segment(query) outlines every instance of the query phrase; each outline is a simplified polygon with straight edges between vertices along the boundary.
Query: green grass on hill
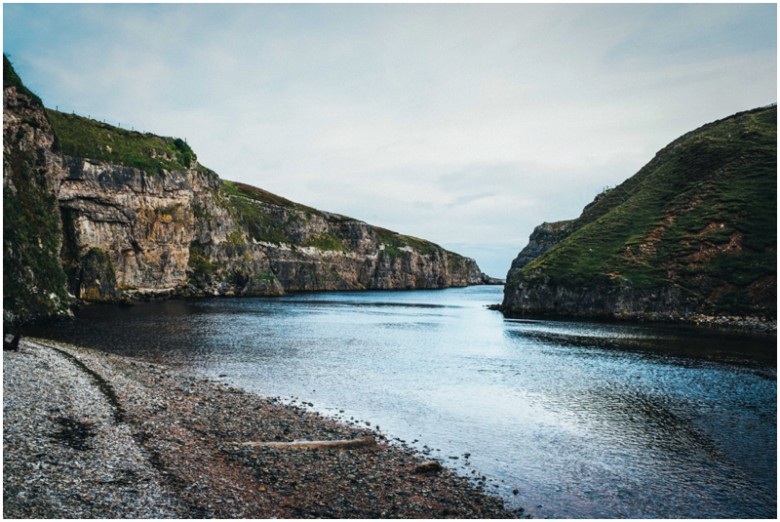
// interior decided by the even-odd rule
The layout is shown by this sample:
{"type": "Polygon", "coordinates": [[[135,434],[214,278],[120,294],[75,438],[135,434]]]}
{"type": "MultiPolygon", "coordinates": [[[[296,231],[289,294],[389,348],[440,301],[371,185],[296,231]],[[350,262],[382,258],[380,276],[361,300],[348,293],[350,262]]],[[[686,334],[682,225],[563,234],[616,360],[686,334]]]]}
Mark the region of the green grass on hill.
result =
{"type": "MultiPolygon", "coordinates": [[[[304,247],[309,246],[331,251],[349,251],[348,239],[341,236],[339,230],[339,223],[348,218],[334,214],[327,214],[311,207],[296,203],[262,189],[237,182],[222,181],[222,192],[226,196],[221,202],[230,212],[236,222],[246,227],[250,234],[255,240],[281,244],[298,244],[304,247]],[[330,224],[330,230],[296,240],[293,230],[306,227],[297,227],[293,221],[308,221],[314,215],[323,216],[330,224]],[[258,205],[257,201],[271,206],[258,205]],[[272,207],[279,207],[278,212],[272,207]]],[[[372,227],[378,238],[385,246],[385,253],[393,257],[403,256],[402,248],[409,247],[424,255],[431,254],[438,251],[440,247],[426,240],[404,235],[379,227],[372,227]]]]}
{"type": "Polygon", "coordinates": [[[82,158],[99,160],[136,168],[150,172],[156,172],[188,169],[194,165],[196,155],[185,141],[178,138],[162,137],[147,133],[142,133],[119,128],[91,119],[80,116],[47,109],[46,112],[58,138],[62,151],[65,155],[82,158]]]}
{"type": "Polygon", "coordinates": [[[292,219],[298,220],[319,212],[315,209],[298,204],[264,190],[241,183],[223,180],[217,200],[221,205],[229,211],[234,221],[246,228],[251,238],[258,241],[264,241],[277,244],[291,244],[295,243],[290,231],[292,219]],[[274,205],[278,210],[273,209],[274,205]]]}
{"type": "Polygon", "coordinates": [[[616,281],[637,288],[653,289],[665,284],[674,284],[695,295],[703,291],[698,286],[704,277],[711,284],[722,285],[732,291],[748,286],[762,277],[776,273],[777,213],[777,160],[776,105],[742,113],[701,127],[670,144],[632,178],[599,196],[575,222],[573,232],[550,250],[510,276],[510,283],[543,279],[566,285],[590,285],[616,281]]]}
{"type": "Polygon", "coordinates": [[[405,235],[380,227],[374,227],[374,230],[380,240],[385,246],[384,252],[393,257],[397,257],[403,254],[401,248],[411,248],[421,254],[426,255],[431,255],[442,248],[429,241],[411,236],[405,235]]]}
{"type": "Polygon", "coordinates": [[[233,196],[240,196],[251,200],[258,201],[275,205],[282,207],[290,208],[306,212],[319,214],[321,212],[313,208],[290,201],[285,198],[259,188],[248,185],[243,183],[223,180],[222,187],[226,194],[233,196]]]}

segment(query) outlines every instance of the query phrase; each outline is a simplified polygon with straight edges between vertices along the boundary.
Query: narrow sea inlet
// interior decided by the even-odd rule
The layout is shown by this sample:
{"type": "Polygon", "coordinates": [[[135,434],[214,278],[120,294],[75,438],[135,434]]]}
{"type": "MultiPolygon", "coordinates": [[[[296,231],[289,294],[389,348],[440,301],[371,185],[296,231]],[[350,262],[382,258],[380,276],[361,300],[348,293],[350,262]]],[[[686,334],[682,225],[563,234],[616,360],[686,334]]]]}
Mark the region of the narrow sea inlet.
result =
{"type": "Polygon", "coordinates": [[[777,428],[776,338],[673,327],[575,322],[506,320],[485,306],[501,301],[501,286],[428,291],[306,294],[271,299],[253,298],[162,301],[125,307],[91,306],[84,309],[76,321],[37,334],[189,370],[265,395],[314,404],[309,407],[342,420],[368,424],[481,482],[487,491],[502,496],[510,507],[522,507],[534,517],[776,518],[777,428]]]}

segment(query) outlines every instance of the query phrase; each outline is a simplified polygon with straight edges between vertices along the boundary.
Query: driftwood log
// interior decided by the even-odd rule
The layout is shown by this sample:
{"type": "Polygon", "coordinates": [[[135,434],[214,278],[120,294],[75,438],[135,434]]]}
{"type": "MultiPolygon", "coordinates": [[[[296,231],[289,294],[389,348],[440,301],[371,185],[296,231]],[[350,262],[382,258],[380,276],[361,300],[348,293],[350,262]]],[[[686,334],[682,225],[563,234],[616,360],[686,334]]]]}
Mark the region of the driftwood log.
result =
{"type": "Polygon", "coordinates": [[[307,440],[287,442],[259,442],[253,441],[234,443],[239,446],[246,447],[253,447],[295,450],[332,449],[347,449],[376,447],[376,440],[371,436],[358,438],[342,440],[314,441],[307,441],[307,440]]]}

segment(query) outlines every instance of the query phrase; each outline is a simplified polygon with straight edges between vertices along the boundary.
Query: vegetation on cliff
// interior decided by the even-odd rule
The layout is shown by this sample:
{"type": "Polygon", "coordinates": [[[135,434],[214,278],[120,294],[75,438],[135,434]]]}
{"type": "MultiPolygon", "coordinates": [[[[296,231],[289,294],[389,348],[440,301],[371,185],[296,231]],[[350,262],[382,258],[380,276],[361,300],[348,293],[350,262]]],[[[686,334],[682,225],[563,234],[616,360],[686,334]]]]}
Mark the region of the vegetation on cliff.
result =
{"type": "MultiPolygon", "coordinates": [[[[776,315],[777,171],[777,108],[772,106],[744,112],[704,126],[681,137],[663,149],[635,175],[622,184],[599,195],[567,229],[559,242],[534,259],[509,271],[504,306],[506,313],[559,313],[568,315],[576,310],[576,298],[571,298],[564,309],[560,308],[563,287],[571,294],[583,295],[597,289],[603,294],[617,292],[625,296],[642,294],[647,300],[638,308],[653,307],[652,299],[663,291],[677,295],[692,313],[742,315],[776,315]],[[558,292],[558,302],[539,303],[543,285],[546,293],[558,292]]],[[[587,306],[596,315],[615,315],[613,310],[600,308],[591,301],[587,306]]]]}
{"type": "Polygon", "coordinates": [[[150,172],[160,172],[164,170],[185,170],[193,166],[197,156],[185,141],[179,138],[161,137],[153,134],[127,130],[78,115],[65,113],[50,109],[46,109],[47,114],[58,137],[63,154],[74,157],[103,161],[136,168],[150,172]]]}
{"type": "Polygon", "coordinates": [[[3,186],[3,297],[4,319],[16,322],[59,314],[67,309],[69,302],[65,282],[65,275],[58,257],[62,240],[62,228],[56,194],[59,171],[62,167],[51,153],[54,136],[44,114],[40,100],[23,85],[7,57],[4,54],[4,115],[3,186]]]}
{"type": "Polygon", "coordinates": [[[26,96],[31,99],[34,104],[39,106],[43,106],[41,99],[24,85],[21,79],[16,72],[7,56],[3,53],[3,88],[5,89],[11,87],[15,88],[17,92],[26,96]]]}
{"type": "Polygon", "coordinates": [[[222,192],[220,202],[230,213],[236,224],[245,228],[250,238],[256,241],[263,241],[276,244],[295,244],[299,242],[294,236],[294,221],[303,222],[314,214],[321,215],[319,211],[293,202],[264,190],[238,182],[222,181],[222,192]],[[274,212],[274,209],[284,209],[290,211],[284,213],[274,212]]]}
{"type": "MultiPolygon", "coordinates": [[[[349,251],[350,238],[343,237],[338,225],[348,221],[357,221],[348,217],[321,211],[289,200],[259,188],[237,182],[222,181],[222,189],[228,200],[225,204],[233,212],[234,218],[247,228],[252,238],[258,241],[267,241],[280,244],[284,243],[335,251],[349,251]],[[315,215],[329,224],[328,229],[311,234],[301,233],[301,223],[296,226],[291,221],[307,222],[311,220],[315,215]],[[281,219],[271,211],[273,207],[290,210],[285,219],[281,219]]],[[[411,249],[422,254],[430,254],[444,249],[429,241],[402,234],[379,227],[372,226],[371,230],[383,247],[384,252],[393,257],[400,257],[403,248],[411,249]]],[[[447,252],[452,256],[461,257],[457,253],[447,252]]]]}

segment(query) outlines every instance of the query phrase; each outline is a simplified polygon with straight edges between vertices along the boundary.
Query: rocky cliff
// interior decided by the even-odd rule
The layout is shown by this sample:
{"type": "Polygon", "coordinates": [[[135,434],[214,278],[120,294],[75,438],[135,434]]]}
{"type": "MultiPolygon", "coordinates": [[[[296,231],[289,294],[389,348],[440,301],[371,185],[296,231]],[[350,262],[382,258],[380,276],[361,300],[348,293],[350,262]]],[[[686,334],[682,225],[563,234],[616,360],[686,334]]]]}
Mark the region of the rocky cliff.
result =
{"type": "Polygon", "coordinates": [[[198,164],[195,154],[183,143],[174,139],[125,131],[86,118],[47,111],[62,144],[68,170],[58,193],[66,234],[65,258],[74,294],[86,300],[115,300],[121,296],[143,294],[212,295],[279,295],[286,292],[337,290],[440,288],[482,283],[484,277],[475,262],[426,241],[406,236],[349,218],[301,205],[255,187],[222,180],[216,174],[198,164]]]}
{"type": "Polygon", "coordinates": [[[3,117],[3,297],[4,321],[17,322],[33,317],[58,315],[66,312],[69,304],[64,275],[59,259],[62,240],[62,229],[57,199],[60,182],[66,172],[54,133],[44,111],[40,99],[25,87],[4,54],[3,117]]]}
{"type": "Polygon", "coordinates": [[[776,186],[777,180],[776,105],[742,113],[701,127],[668,145],[635,175],[622,184],[599,195],[575,220],[538,226],[509,271],[502,308],[506,316],[538,315],[696,321],[721,315],[776,319],[776,249],[777,237],[776,186]]]}
{"type": "MultiPolygon", "coordinates": [[[[279,295],[286,292],[336,290],[438,288],[482,283],[484,278],[474,261],[445,250],[435,244],[382,229],[351,218],[309,208],[248,185],[221,180],[217,175],[199,166],[195,160],[187,169],[151,171],[104,161],[66,156],[68,171],[58,194],[66,230],[66,264],[71,267],[72,292],[86,300],[114,300],[123,295],[149,294],[204,295],[279,295]],[[87,258],[95,260],[86,272],[87,258]],[[113,276],[115,284],[105,284],[113,276]]],[[[60,135],[68,135],[61,119],[78,119],[77,125],[104,125],[49,111],[60,135]]]]}
{"type": "Polygon", "coordinates": [[[549,223],[545,222],[535,228],[529,238],[529,242],[512,262],[510,272],[521,270],[526,265],[539,257],[562,240],[573,231],[574,220],[549,223]]]}
{"type": "Polygon", "coordinates": [[[352,218],[317,210],[247,185],[226,181],[198,163],[196,155],[184,141],[121,129],[79,116],[46,109],[20,83],[4,88],[4,219],[4,282],[14,293],[4,292],[4,309],[35,317],[67,308],[69,294],[85,301],[114,301],[141,295],[275,295],[298,291],[443,288],[488,282],[474,261],[432,243],[370,225],[352,218]],[[30,304],[36,300],[43,302],[37,309],[30,304]]]}

